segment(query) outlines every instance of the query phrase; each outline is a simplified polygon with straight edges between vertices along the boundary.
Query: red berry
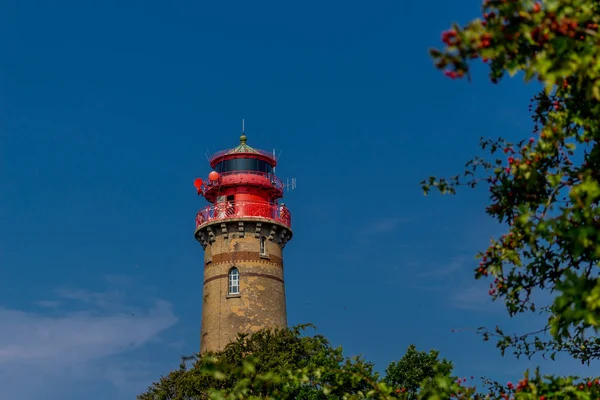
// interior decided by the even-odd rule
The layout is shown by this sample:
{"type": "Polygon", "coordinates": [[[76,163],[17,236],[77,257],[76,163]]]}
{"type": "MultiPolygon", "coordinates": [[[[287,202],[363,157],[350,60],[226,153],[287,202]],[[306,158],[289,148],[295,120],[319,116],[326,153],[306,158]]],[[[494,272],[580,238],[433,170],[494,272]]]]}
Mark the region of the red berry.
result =
{"type": "Polygon", "coordinates": [[[458,75],[455,71],[447,70],[444,72],[446,76],[452,79],[456,79],[458,76],[458,75]]]}
{"type": "Polygon", "coordinates": [[[455,38],[457,34],[455,30],[447,30],[449,31],[444,31],[442,34],[442,40],[445,44],[450,45],[453,38],[454,39],[455,38]]]}

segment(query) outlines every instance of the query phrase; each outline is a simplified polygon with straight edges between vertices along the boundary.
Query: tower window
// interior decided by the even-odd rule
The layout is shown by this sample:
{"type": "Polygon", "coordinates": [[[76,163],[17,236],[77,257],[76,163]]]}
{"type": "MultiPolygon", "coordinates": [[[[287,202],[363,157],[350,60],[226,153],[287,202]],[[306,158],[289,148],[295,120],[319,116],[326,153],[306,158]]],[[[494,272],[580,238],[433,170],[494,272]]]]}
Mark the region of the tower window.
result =
{"type": "Polygon", "coordinates": [[[228,276],[228,283],[229,281],[228,290],[228,294],[230,295],[235,294],[239,294],[240,292],[239,270],[235,267],[230,269],[228,276]]]}
{"type": "Polygon", "coordinates": [[[234,159],[226,160],[220,162],[215,165],[215,171],[222,173],[236,171],[256,171],[270,174],[273,173],[273,169],[272,165],[265,161],[254,158],[238,158],[234,159]]]}
{"type": "Polygon", "coordinates": [[[261,256],[265,256],[267,255],[266,246],[266,237],[262,236],[260,238],[260,248],[259,253],[261,256]]]}

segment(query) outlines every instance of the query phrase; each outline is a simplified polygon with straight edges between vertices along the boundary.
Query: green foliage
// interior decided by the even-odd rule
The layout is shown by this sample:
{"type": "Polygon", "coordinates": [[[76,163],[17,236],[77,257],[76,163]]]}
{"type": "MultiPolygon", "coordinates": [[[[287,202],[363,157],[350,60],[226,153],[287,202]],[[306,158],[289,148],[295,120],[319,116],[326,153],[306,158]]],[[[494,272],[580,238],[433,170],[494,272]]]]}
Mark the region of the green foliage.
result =
{"type": "Polygon", "coordinates": [[[338,399],[342,398],[344,393],[351,393],[356,396],[366,393],[379,381],[378,374],[373,371],[373,365],[358,358],[344,358],[341,348],[332,348],[327,340],[321,336],[301,336],[302,331],[312,325],[308,324],[288,329],[262,330],[250,336],[241,334],[236,341],[229,344],[223,351],[199,355],[190,369],[186,369],[184,365],[152,385],[147,392],[139,396],[140,400],[158,400],[258,398],[338,399]]]}
{"type": "Polygon", "coordinates": [[[138,396],[139,400],[247,399],[258,398],[283,399],[336,399],[399,398],[413,398],[425,381],[432,381],[437,374],[448,378],[453,365],[446,360],[438,361],[438,351],[419,352],[412,344],[401,359],[388,367],[386,376],[382,379],[373,370],[373,364],[365,361],[358,357],[348,358],[343,356],[341,348],[332,348],[323,336],[303,336],[302,332],[313,325],[307,324],[288,329],[262,330],[250,336],[241,334],[236,341],[229,344],[223,351],[199,355],[189,370],[183,362],[179,368],[151,385],[146,392],[138,396]]]}
{"type": "Polygon", "coordinates": [[[486,0],[483,5],[483,18],[474,20],[463,27],[456,25],[441,36],[446,48],[431,51],[437,67],[446,70],[446,75],[452,78],[468,77],[471,64],[481,58],[489,67],[491,80],[497,84],[503,76],[523,72],[526,80],[535,79],[543,83],[545,90],[533,97],[530,109],[533,115],[533,136],[512,144],[502,139],[481,141],[481,149],[489,151],[490,159],[477,157],[467,163],[465,173],[449,179],[430,178],[421,183],[426,194],[434,187],[443,193],[455,194],[458,186],[486,185],[491,197],[486,212],[506,226],[506,234],[491,241],[489,248],[479,254],[480,262],[475,271],[475,278],[491,278],[490,297],[504,301],[510,316],[527,312],[539,312],[547,316],[547,324],[535,332],[518,335],[505,334],[499,327],[495,331],[480,330],[486,340],[495,336],[502,352],[510,348],[518,356],[540,352],[554,357],[555,352],[565,352],[585,363],[600,357],[599,321],[600,295],[599,265],[600,257],[600,148],[600,33],[600,4],[595,0],[548,0],[541,2],[526,0],[486,0]],[[532,299],[538,293],[554,294],[552,302],[538,304],[532,299]]]}
{"type": "Polygon", "coordinates": [[[385,376],[383,380],[389,387],[402,388],[402,393],[406,392],[409,399],[415,399],[417,395],[418,391],[426,380],[432,380],[435,376],[449,377],[452,371],[453,367],[452,363],[444,358],[442,361],[438,360],[439,352],[433,349],[429,353],[423,352],[419,352],[414,345],[410,345],[405,354],[398,362],[393,362],[387,367],[385,376]]]}
{"type": "Polygon", "coordinates": [[[194,400],[203,399],[226,400],[249,399],[345,399],[349,400],[368,399],[390,400],[395,399],[509,399],[539,399],[543,397],[562,399],[596,399],[600,394],[600,381],[592,379],[541,377],[538,371],[531,380],[527,375],[516,385],[486,381],[487,393],[478,393],[473,383],[467,384],[467,379],[451,376],[453,364],[445,359],[439,360],[437,351],[419,352],[413,345],[409,346],[406,353],[400,360],[389,365],[385,376],[380,377],[373,370],[373,365],[359,358],[345,358],[341,348],[332,348],[323,336],[302,336],[303,330],[311,325],[307,324],[289,329],[263,330],[250,336],[242,335],[222,351],[198,356],[190,369],[183,362],[178,368],[151,385],[146,392],[138,396],[138,400],[194,400]]]}

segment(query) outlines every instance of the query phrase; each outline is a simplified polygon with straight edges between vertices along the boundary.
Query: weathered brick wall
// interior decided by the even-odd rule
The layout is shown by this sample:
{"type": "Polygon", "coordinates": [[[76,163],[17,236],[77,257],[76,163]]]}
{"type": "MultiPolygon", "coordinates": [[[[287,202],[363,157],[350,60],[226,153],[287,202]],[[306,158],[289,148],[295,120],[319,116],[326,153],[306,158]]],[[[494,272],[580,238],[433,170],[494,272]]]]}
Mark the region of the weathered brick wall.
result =
{"type": "Polygon", "coordinates": [[[212,224],[197,231],[196,236],[205,248],[201,340],[201,352],[221,349],[236,338],[238,333],[253,333],[265,327],[282,327],[287,326],[282,249],[291,237],[291,232],[286,228],[278,224],[244,220],[244,222],[235,220],[224,224],[212,224]],[[228,296],[228,273],[234,265],[240,272],[240,294],[228,296]],[[266,255],[260,256],[260,236],[266,237],[266,255]]]}

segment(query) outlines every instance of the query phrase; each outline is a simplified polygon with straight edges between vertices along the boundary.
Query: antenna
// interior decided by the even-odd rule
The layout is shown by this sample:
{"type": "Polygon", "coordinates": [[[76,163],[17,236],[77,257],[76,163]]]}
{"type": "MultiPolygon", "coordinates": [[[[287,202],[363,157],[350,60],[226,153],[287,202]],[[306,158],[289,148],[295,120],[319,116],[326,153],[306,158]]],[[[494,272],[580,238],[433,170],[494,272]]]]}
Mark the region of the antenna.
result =
{"type": "Polygon", "coordinates": [[[244,119],[242,119],[242,134],[246,133],[245,132],[245,126],[244,119]]]}
{"type": "Polygon", "coordinates": [[[286,191],[290,191],[296,189],[296,178],[294,178],[288,179],[290,178],[286,179],[286,183],[283,185],[286,191]]]}
{"type": "MultiPolygon", "coordinates": [[[[273,157],[276,161],[277,160],[276,156],[275,147],[273,150],[273,157]]],[[[273,170],[273,174],[275,174],[275,169],[276,169],[274,166],[273,170]]]]}

